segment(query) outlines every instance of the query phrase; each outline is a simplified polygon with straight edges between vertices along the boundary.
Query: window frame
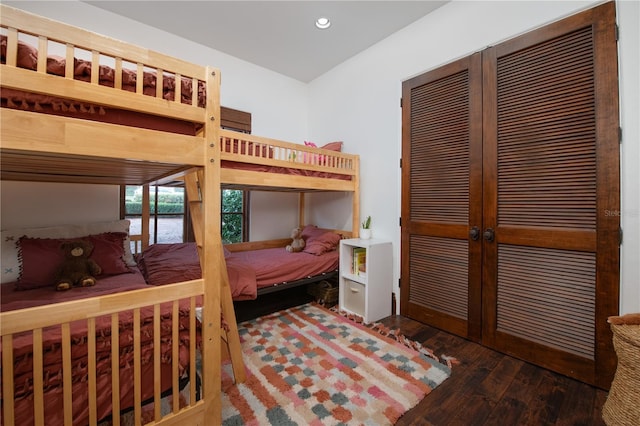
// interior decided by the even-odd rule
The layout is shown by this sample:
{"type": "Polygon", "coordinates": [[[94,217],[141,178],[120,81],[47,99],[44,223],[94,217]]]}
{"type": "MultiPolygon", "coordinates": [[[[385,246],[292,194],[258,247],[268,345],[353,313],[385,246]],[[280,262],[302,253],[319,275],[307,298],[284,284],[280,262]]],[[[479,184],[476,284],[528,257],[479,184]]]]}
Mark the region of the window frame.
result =
{"type": "MultiPolygon", "coordinates": [[[[149,244],[158,244],[158,225],[159,219],[163,216],[182,216],[182,242],[190,241],[188,238],[190,234],[190,216],[188,210],[186,191],[183,184],[176,184],[174,185],[149,185],[149,193],[151,198],[152,191],[155,189],[154,205],[152,211],[150,211],[150,221],[153,220],[153,231],[149,229],[149,244]],[[182,213],[163,214],[158,212],[158,187],[166,187],[183,188],[183,200],[182,213]]],[[[144,187],[144,185],[120,185],[120,219],[137,218],[142,219],[142,213],[138,214],[128,214],[126,207],[126,191],[127,187],[144,187]]],[[[143,243],[143,248],[147,245],[143,243]]]]}
{"type": "Polygon", "coordinates": [[[220,213],[221,221],[221,235],[223,232],[223,225],[224,221],[223,219],[225,215],[239,215],[242,217],[241,220],[242,231],[241,242],[245,242],[249,241],[250,209],[250,191],[246,190],[238,189],[225,189],[223,188],[221,192],[221,209],[220,213]],[[237,191],[242,191],[242,207],[241,211],[237,212],[231,212],[225,211],[224,206],[224,190],[237,191]]]}

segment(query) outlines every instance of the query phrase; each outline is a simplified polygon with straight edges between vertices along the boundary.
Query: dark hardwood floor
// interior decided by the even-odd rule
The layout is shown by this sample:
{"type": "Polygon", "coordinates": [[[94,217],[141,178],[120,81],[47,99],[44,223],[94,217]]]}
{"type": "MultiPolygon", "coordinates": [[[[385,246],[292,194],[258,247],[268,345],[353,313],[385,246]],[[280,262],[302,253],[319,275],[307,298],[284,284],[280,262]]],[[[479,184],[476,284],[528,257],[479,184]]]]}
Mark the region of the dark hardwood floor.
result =
{"type": "Polygon", "coordinates": [[[606,399],[607,392],[503,354],[469,341],[401,316],[391,316],[380,321],[387,326],[398,329],[407,337],[421,343],[439,355],[444,354],[456,357],[460,364],[453,366],[452,375],[414,408],[401,417],[397,425],[519,425],[604,425],[601,415],[601,409],[606,399]]]}
{"type": "MultiPolygon", "coordinates": [[[[454,356],[460,363],[453,366],[452,375],[398,421],[397,426],[416,425],[452,426],[491,425],[507,426],[576,425],[604,425],[601,415],[601,409],[606,399],[607,392],[492,350],[462,338],[398,315],[393,315],[380,321],[387,326],[399,329],[405,336],[433,350],[436,354],[454,356]]],[[[262,296],[253,301],[234,303],[237,318],[239,322],[314,300],[303,287],[262,296]]]]}

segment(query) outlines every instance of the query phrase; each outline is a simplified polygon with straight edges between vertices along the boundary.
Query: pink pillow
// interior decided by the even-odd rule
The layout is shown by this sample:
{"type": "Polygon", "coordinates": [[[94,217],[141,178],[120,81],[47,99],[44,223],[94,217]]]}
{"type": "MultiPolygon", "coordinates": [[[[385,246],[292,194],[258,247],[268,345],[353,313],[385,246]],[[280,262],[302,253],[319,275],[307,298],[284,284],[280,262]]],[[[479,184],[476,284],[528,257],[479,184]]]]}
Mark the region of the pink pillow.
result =
{"type": "MultiPolygon", "coordinates": [[[[18,240],[18,247],[20,266],[20,276],[16,284],[16,289],[25,290],[42,287],[53,286],[56,272],[60,264],[65,259],[60,247],[62,242],[77,239],[31,238],[23,236],[18,240]]],[[[114,232],[88,236],[80,238],[91,242],[94,247],[90,256],[102,269],[102,275],[114,275],[131,272],[124,261],[124,254],[123,241],[127,234],[114,232]]]]}
{"type": "Polygon", "coordinates": [[[333,150],[331,151],[341,152],[342,150],[343,142],[341,141],[334,141],[336,142],[332,142],[328,143],[321,147],[322,149],[333,150]]]}
{"type": "MultiPolygon", "coordinates": [[[[319,148],[335,151],[341,153],[343,141],[337,141],[335,142],[331,142],[319,148]]],[[[310,158],[312,159],[311,163],[316,163],[322,165],[325,163],[326,155],[314,155],[310,158]]],[[[304,141],[304,146],[315,147],[319,147],[315,143],[308,141],[304,141]]],[[[307,163],[307,155],[308,154],[304,153],[304,158],[303,162],[307,163]]]]}
{"type": "Polygon", "coordinates": [[[303,229],[302,236],[305,241],[305,245],[304,252],[318,256],[328,252],[336,250],[341,239],[340,235],[330,230],[319,228],[313,225],[308,225],[303,229]]]}
{"type": "MultiPolygon", "coordinates": [[[[342,151],[343,142],[341,141],[334,141],[336,142],[331,142],[326,144],[319,148],[340,152],[342,151]]],[[[307,146],[314,147],[318,147],[314,142],[306,141],[304,141],[304,145],[307,146]]]]}
{"type": "Polygon", "coordinates": [[[320,228],[314,225],[307,225],[303,228],[302,233],[302,237],[305,241],[306,242],[311,238],[316,238],[320,236],[326,232],[331,230],[320,228]]]}

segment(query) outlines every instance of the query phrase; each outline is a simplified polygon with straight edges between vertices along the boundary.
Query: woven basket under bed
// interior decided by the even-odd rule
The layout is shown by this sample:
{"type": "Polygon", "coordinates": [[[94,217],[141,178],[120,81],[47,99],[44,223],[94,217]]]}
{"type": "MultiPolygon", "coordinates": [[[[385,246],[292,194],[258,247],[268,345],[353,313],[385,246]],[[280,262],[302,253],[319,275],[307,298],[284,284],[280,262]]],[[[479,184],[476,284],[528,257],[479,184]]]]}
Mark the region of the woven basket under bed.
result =
{"type": "Polygon", "coordinates": [[[332,306],[336,304],[338,300],[338,286],[327,281],[325,280],[312,284],[308,288],[308,293],[314,296],[317,302],[327,307],[332,306]]]}
{"type": "Polygon", "coordinates": [[[617,369],[606,401],[603,407],[602,416],[606,424],[610,426],[636,426],[640,425],[640,314],[629,314],[619,317],[610,317],[609,321],[613,334],[613,343],[618,359],[617,369]]]}

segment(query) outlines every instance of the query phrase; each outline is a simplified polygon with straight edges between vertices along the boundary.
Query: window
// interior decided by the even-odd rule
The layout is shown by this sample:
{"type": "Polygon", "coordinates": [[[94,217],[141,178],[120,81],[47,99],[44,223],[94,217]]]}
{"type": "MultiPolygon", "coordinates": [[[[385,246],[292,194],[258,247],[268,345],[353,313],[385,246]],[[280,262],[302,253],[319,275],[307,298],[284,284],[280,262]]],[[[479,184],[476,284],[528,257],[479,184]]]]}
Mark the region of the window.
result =
{"type": "MultiPolygon", "coordinates": [[[[193,241],[192,233],[187,214],[184,188],[175,186],[150,186],[150,244],[161,243],[172,243],[188,241],[193,241]]],[[[248,241],[249,217],[249,191],[224,189],[221,194],[221,231],[223,243],[227,244],[248,241]]],[[[131,221],[130,234],[135,235],[140,235],[142,231],[142,186],[125,186],[121,192],[123,217],[131,221]]]]}
{"type": "Polygon", "coordinates": [[[248,241],[248,227],[249,222],[248,218],[249,206],[249,191],[230,189],[223,189],[221,193],[221,205],[222,209],[221,214],[221,231],[223,244],[234,243],[248,241]]]}
{"type": "MultiPolygon", "coordinates": [[[[149,190],[150,204],[150,244],[183,242],[185,234],[185,195],[183,187],[175,186],[150,186],[149,190]]],[[[141,234],[142,210],[142,186],[125,186],[124,191],[124,218],[129,219],[131,223],[130,234],[135,235],[141,234]]]]}

